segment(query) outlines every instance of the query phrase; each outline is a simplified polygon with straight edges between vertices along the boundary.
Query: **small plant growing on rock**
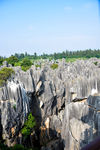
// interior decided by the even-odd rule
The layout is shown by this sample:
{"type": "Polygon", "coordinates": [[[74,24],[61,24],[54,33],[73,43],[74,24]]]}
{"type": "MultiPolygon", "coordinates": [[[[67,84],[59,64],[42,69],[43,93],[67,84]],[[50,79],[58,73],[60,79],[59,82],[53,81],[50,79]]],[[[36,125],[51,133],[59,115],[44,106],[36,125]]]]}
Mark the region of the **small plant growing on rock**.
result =
{"type": "Polygon", "coordinates": [[[35,67],[37,68],[41,68],[41,65],[36,64],[35,67]]]}
{"type": "Polygon", "coordinates": [[[10,78],[13,73],[14,75],[14,70],[12,68],[8,68],[7,67],[3,68],[0,70],[0,86],[2,86],[8,81],[6,80],[10,78]]]}
{"type": "Polygon", "coordinates": [[[97,63],[99,62],[94,62],[95,65],[99,64],[97,63]]]}
{"type": "Polygon", "coordinates": [[[56,63],[53,64],[50,66],[53,70],[58,68],[58,64],[54,64],[56,63]]]}
{"type": "Polygon", "coordinates": [[[15,105],[14,103],[13,108],[16,112],[16,104],[15,105]]]}
{"type": "Polygon", "coordinates": [[[24,126],[21,131],[21,132],[24,136],[26,138],[29,136],[36,125],[36,122],[34,117],[31,112],[28,116],[28,118],[24,124],[24,126]]]}

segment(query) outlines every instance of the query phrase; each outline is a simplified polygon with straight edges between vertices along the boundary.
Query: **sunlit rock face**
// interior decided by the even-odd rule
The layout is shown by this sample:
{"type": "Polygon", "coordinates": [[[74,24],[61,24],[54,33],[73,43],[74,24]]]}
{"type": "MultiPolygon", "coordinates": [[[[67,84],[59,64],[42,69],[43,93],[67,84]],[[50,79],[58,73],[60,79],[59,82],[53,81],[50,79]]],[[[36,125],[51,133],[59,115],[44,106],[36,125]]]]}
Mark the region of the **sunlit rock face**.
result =
{"type": "Polygon", "coordinates": [[[0,88],[0,123],[2,127],[2,133],[3,139],[6,139],[6,143],[9,145],[16,142],[17,135],[19,135],[21,129],[29,112],[31,111],[35,117],[37,122],[37,127],[40,133],[39,138],[46,141],[40,141],[40,145],[44,150],[49,147],[50,150],[52,150],[52,147],[58,150],[58,146],[62,150],[62,149],[69,150],[75,150],[80,149],[91,141],[98,136],[100,131],[99,126],[99,108],[100,80],[99,75],[100,77],[100,68],[93,63],[97,61],[99,65],[100,59],[93,58],[88,60],[82,60],[71,63],[67,63],[63,60],[64,61],[58,61],[58,68],[53,71],[50,67],[51,62],[47,61],[44,66],[44,63],[41,68],[37,68],[33,65],[27,72],[23,72],[20,67],[12,67],[15,71],[15,76],[10,79],[5,87],[0,88]],[[49,130],[45,125],[46,120],[49,120],[48,124],[49,130]],[[40,137],[44,132],[45,137],[40,137]],[[46,143],[47,147],[44,146],[43,143],[46,143]],[[61,147],[56,145],[57,143],[61,145],[61,147]],[[55,141],[55,145],[53,141],[55,141]],[[45,134],[48,133],[48,135],[45,134]]]}
{"type": "Polygon", "coordinates": [[[66,106],[64,118],[63,122],[62,133],[62,137],[64,140],[65,148],[63,148],[69,150],[71,149],[76,150],[76,149],[80,150],[83,147],[88,144],[92,141],[97,137],[100,136],[100,96],[89,96],[88,99],[76,102],[72,102],[66,106]]]}
{"type": "Polygon", "coordinates": [[[7,86],[0,89],[0,106],[1,118],[2,132],[3,140],[4,138],[9,146],[10,146],[14,139],[13,139],[14,137],[21,128],[24,123],[24,122],[26,119],[27,115],[30,110],[29,104],[30,100],[24,88],[19,85],[21,84],[17,84],[12,81],[10,82],[8,82],[7,86]]]}

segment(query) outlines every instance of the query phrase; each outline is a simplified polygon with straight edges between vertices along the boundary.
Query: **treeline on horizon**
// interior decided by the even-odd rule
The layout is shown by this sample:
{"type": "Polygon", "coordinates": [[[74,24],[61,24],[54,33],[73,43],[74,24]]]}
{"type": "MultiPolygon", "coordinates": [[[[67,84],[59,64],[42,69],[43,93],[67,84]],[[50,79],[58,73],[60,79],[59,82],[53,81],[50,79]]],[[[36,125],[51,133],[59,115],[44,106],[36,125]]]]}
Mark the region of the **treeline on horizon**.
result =
{"type": "MultiPolygon", "coordinates": [[[[61,52],[51,54],[47,54],[43,53],[42,55],[37,55],[37,53],[35,53],[32,55],[28,54],[27,52],[19,54],[20,53],[16,53],[13,55],[10,56],[14,56],[20,60],[24,59],[25,58],[37,60],[35,59],[55,59],[70,58],[88,58],[95,57],[100,58],[100,49],[96,50],[86,49],[88,50],[84,50],[72,51],[68,51],[68,50],[61,52]]],[[[7,59],[4,57],[0,56],[0,59],[7,59]]]]}

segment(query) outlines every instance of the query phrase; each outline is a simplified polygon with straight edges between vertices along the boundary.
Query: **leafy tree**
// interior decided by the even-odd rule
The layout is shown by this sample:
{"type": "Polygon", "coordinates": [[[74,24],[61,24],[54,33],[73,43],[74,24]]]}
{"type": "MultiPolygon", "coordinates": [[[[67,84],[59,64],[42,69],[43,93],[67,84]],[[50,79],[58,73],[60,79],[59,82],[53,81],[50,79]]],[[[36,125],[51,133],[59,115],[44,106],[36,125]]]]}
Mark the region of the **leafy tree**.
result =
{"type": "Polygon", "coordinates": [[[24,53],[21,53],[20,55],[20,59],[23,59],[25,57],[24,53]]]}
{"type": "Polygon", "coordinates": [[[31,66],[32,64],[30,60],[26,58],[24,59],[23,60],[21,64],[21,66],[27,67],[25,66],[31,66]]]}
{"type": "Polygon", "coordinates": [[[21,66],[21,61],[19,61],[15,63],[14,66],[21,66]]]}
{"type": "Polygon", "coordinates": [[[37,53],[35,51],[34,56],[35,60],[37,57],[37,53]]]}
{"type": "Polygon", "coordinates": [[[31,67],[32,63],[29,59],[25,58],[24,58],[21,63],[21,66],[22,70],[26,71],[27,70],[31,67]]]}
{"type": "Polygon", "coordinates": [[[42,59],[40,58],[45,59],[49,59],[50,58],[55,59],[70,58],[88,58],[95,57],[100,58],[100,49],[95,50],[97,49],[92,50],[90,49],[85,49],[87,50],[82,51],[84,50],[72,51],[68,51],[67,49],[64,53],[64,51],[62,52],[51,54],[47,54],[43,53],[43,54],[39,56],[35,53],[33,54],[35,55],[30,55],[26,53],[25,54],[21,53],[23,54],[15,54],[15,55],[18,59],[22,60],[22,59],[27,57],[29,59],[35,59],[33,60],[42,59]]]}
{"type": "Polygon", "coordinates": [[[7,67],[3,68],[0,70],[0,86],[2,86],[6,83],[7,79],[9,79],[10,78],[13,73],[14,75],[14,70],[11,68],[5,68],[7,67]]]}
{"type": "Polygon", "coordinates": [[[2,65],[2,63],[4,60],[1,56],[0,61],[0,65],[2,65]]]}
{"type": "Polygon", "coordinates": [[[13,56],[11,56],[8,58],[7,59],[8,64],[12,64],[13,67],[15,63],[19,61],[17,57],[13,56]]]}

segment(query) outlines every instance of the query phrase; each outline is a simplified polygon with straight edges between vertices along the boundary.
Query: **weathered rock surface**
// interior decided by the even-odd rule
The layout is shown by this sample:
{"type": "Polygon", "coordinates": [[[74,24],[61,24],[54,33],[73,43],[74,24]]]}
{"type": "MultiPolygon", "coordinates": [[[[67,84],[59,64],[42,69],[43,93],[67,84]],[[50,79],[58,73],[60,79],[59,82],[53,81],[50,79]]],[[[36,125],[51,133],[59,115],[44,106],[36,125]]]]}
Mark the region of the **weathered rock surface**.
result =
{"type": "Polygon", "coordinates": [[[74,149],[72,150],[81,149],[85,145],[89,143],[95,139],[96,137],[100,135],[100,124],[99,126],[100,119],[99,121],[100,115],[100,111],[99,113],[100,107],[99,109],[94,106],[97,106],[99,102],[100,104],[100,97],[98,96],[89,96],[87,100],[85,100],[78,102],[73,102],[67,105],[65,111],[64,120],[62,130],[62,138],[64,139],[65,145],[65,149],[69,149],[67,150],[74,149]]]}
{"type": "Polygon", "coordinates": [[[26,119],[27,115],[30,111],[30,107],[29,106],[30,100],[25,91],[25,89],[18,84],[17,84],[12,81],[13,82],[8,82],[7,86],[2,88],[0,88],[0,107],[1,117],[2,133],[3,138],[9,146],[14,142],[15,135],[17,135],[23,124],[26,119]]]}
{"type": "MultiPolygon", "coordinates": [[[[23,72],[20,67],[12,67],[15,71],[15,76],[10,79],[5,87],[0,87],[0,125],[2,128],[2,135],[8,145],[12,145],[18,141],[18,136],[28,114],[31,111],[35,117],[37,122],[37,126],[41,135],[46,137],[47,140],[45,141],[47,146],[41,145],[42,148],[51,150],[56,149],[58,150],[59,144],[64,144],[63,149],[68,150],[78,150],[82,147],[87,144],[100,134],[100,120],[99,122],[100,114],[100,96],[99,98],[100,90],[100,68],[93,63],[97,61],[99,65],[100,59],[93,58],[88,60],[82,60],[71,63],[67,63],[63,60],[62,62],[58,61],[58,69],[54,70],[50,69],[50,62],[47,61],[45,65],[38,69],[33,66],[26,72],[23,72]],[[48,117],[49,119],[47,126],[46,127],[45,123],[48,117]]],[[[44,143],[41,140],[40,143],[44,143]]]]}

